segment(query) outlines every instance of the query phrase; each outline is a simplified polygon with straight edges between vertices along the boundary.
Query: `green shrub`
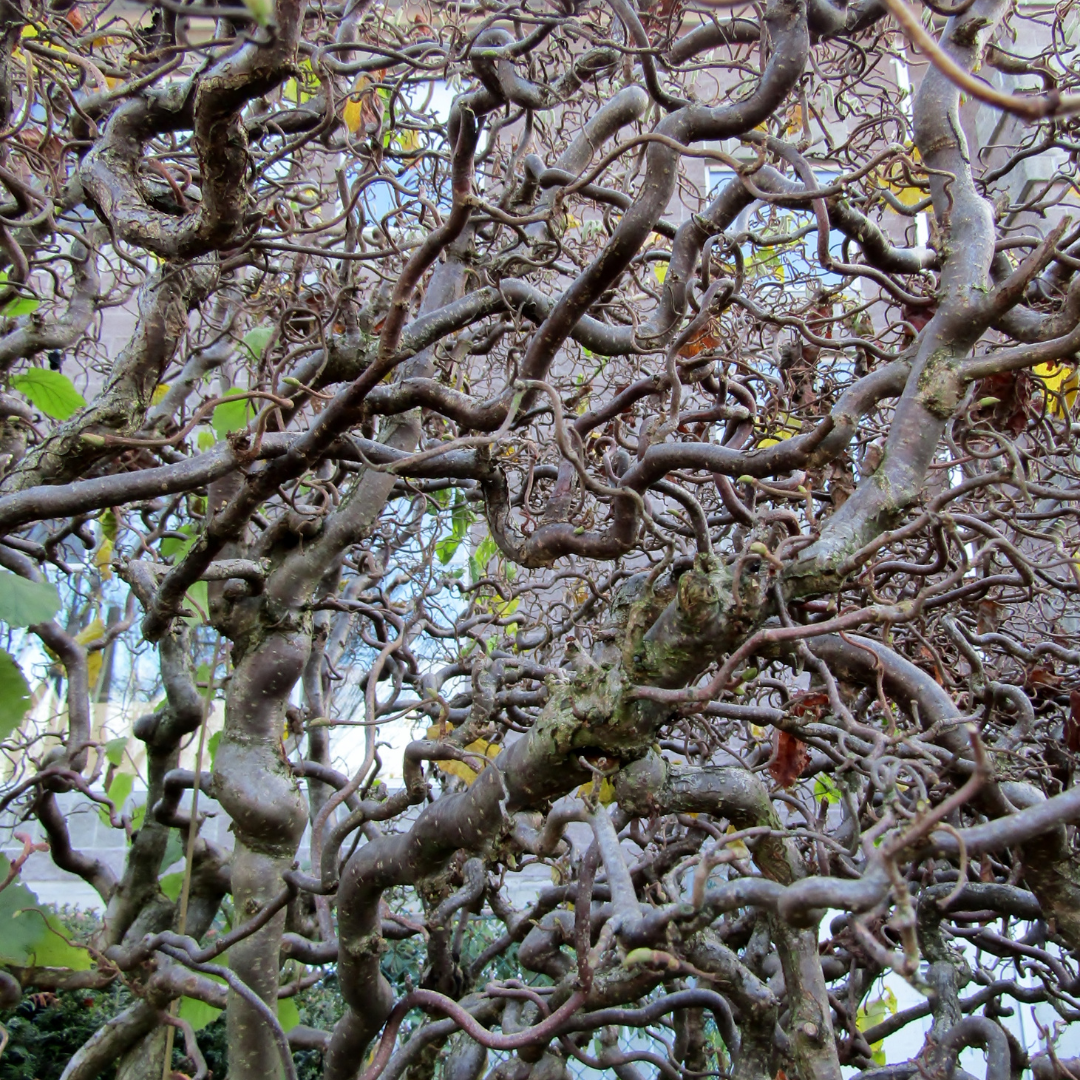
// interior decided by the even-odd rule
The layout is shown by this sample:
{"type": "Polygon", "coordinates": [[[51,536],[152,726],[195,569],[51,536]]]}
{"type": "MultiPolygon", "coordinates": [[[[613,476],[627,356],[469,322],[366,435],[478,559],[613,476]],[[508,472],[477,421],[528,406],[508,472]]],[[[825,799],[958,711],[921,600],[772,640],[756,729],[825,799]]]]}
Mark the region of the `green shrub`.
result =
{"type": "MultiPolygon", "coordinates": [[[[0,1021],[8,1031],[9,1042],[0,1060],[0,1080],[58,1080],[70,1058],[96,1030],[131,1003],[131,996],[122,983],[117,982],[102,991],[86,990],[65,991],[55,994],[33,994],[25,996],[16,1008],[0,1015],[0,1021]]],[[[110,1069],[103,1076],[108,1080],[116,1070],[110,1069]]]]}

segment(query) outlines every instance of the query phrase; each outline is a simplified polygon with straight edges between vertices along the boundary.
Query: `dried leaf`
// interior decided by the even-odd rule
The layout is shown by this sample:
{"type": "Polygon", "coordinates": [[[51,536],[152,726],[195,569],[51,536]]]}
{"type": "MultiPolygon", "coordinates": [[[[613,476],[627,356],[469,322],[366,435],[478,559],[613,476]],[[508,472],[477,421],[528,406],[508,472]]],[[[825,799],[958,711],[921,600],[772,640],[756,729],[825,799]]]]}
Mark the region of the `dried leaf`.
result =
{"type": "Polygon", "coordinates": [[[1026,679],[1026,688],[1035,689],[1037,693],[1040,688],[1045,688],[1052,691],[1058,689],[1062,684],[1063,680],[1062,676],[1057,675],[1049,668],[1036,666],[1028,671],[1026,679]]]}
{"type": "Polygon", "coordinates": [[[980,636],[997,631],[1003,618],[1002,606],[993,600],[985,599],[978,604],[976,630],[980,636]]]}
{"type": "Polygon", "coordinates": [[[720,340],[716,335],[717,328],[715,321],[711,321],[704,326],[678,350],[678,356],[685,358],[692,358],[707,349],[715,348],[720,344],[720,340]]]}
{"type": "Polygon", "coordinates": [[[981,380],[976,390],[980,402],[972,411],[973,415],[984,422],[988,420],[996,427],[1017,435],[1024,431],[1037,411],[1032,402],[1034,381],[1026,371],[997,373],[981,380]]]}
{"type": "Polygon", "coordinates": [[[1071,752],[1080,752],[1080,691],[1073,690],[1070,694],[1070,711],[1065,723],[1065,745],[1071,752]]]}
{"type": "Polygon", "coordinates": [[[784,788],[791,788],[810,762],[810,752],[805,742],[787,732],[781,731],[778,735],[775,753],[768,769],[774,780],[784,788]]]}
{"type": "Polygon", "coordinates": [[[935,680],[940,686],[944,686],[944,680],[935,656],[934,652],[925,645],[919,645],[918,652],[919,665],[925,670],[929,670],[935,680]]]}
{"type": "Polygon", "coordinates": [[[792,702],[790,710],[793,716],[804,716],[808,713],[812,714],[815,718],[820,716],[822,708],[828,705],[829,701],[827,694],[819,692],[812,692],[800,696],[792,702]]]}

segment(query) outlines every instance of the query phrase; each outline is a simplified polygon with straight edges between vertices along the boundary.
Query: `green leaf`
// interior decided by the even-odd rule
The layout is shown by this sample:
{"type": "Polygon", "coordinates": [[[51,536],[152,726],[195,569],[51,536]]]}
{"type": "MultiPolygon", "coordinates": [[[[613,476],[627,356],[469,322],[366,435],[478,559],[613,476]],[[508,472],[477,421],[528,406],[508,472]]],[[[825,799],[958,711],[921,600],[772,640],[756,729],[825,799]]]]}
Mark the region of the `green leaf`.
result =
{"type": "Polygon", "coordinates": [[[834,804],[840,802],[840,793],[834,782],[827,776],[823,774],[816,778],[814,786],[814,798],[819,801],[823,799],[830,804],[834,804]]]}
{"type": "Polygon", "coordinates": [[[193,626],[201,625],[204,621],[200,611],[204,613],[208,610],[208,598],[207,581],[197,581],[187,591],[186,598],[195,614],[184,617],[187,624],[193,626]]]}
{"type": "MultiPolygon", "coordinates": [[[[134,777],[131,773],[117,772],[107,790],[107,795],[115,807],[117,814],[121,814],[133,787],[134,777]]],[[[106,827],[111,824],[107,808],[99,807],[99,815],[106,827]]]]}
{"type": "Polygon", "coordinates": [[[55,587],[46,582],[32,582],[6,570],[0,572],[0,620],[13,627],[29,626],[48,621],[61,609],[61,599],[55,587]]]}
{"type": "Polygon", "coordinates": [[[470,571],[472,584],[476,582],[485,575],[488,565],[498,552],[497,545],[489,533],[483,539],[470,559],[470,571]]]}
{"type": "MultiPolygon", "coordinates": [[[[42,938],[45,926],[44,920],[23,909],[32,909],[38,906],[36,898],[17,877],[0,894],[0,924],[5,928],[0,938],[0,962],[24,967],[29,964],[31,951],[42,938]]],[[[10,861],[0,854],[0,880],[5,879],[10,871],[10,861]]]]}
{"type": "Polygon", "coordinates": [[[19,727],[30,705],[30,690],[25,678],[15,661],[6,651],[0,650],[0,739],[5,739],[19,727]]]}
{"type": "Polygon", "coordinates": [[[297,1007],[293,998],[282,998],[278,1000],[278,1019],[282,1028],[286,1033],[296,1026],[300,1023],[300,1019],[297,1007]]]}
{"type": "MultiPolygon", "coordinates": [[[[88,950],[70,945],[61,936],[64,932],[59,922],[42,907],[34,893],[17,876],[0,894],[0,924],[3,928],[0,938],[0,963],[15,966],[34,966],[65,967],[74,970],[88,970],[91,965],[88,950]]],[[[10,869],[10,861],[0,854],[0,880],[6,879],[10,869]]]]}
{"type": "Polygon", "coordinates": [[[274,333],[274,326],[260,326],[249,330],[242,340],[252,360],[257,361],[262,357],[274,333]]]}
{"type": "Polygon", "coordinates": [[[222,737],[223,732],[219,731],[211,735],[207,743],[207,750],[209,758],[211,770],[213,769],[217,750],[222,737]]]}
{"type": "Polygon", "coordinates": [[[211,449],[215,444],[217,440],[211,431],[203,429],[199,431],[196,444],[199,451],[205,452],[211,449]]]}
{"type": "MultiPolygon", "coordinates": [[[[866,1031],[880,1023],[888,1016],[896,1014],[898,1007],[898,1002],[894,992],[887,986],[880,997],[868,1002],[857,1010],[856,1025],[859,1031],[866,1031]]],[[[883,1049],[883,1039],[871,1045],[872,1055],[872,1060],[878,1065],[883,1067],[886,1063],[886,1056],[883,1049]]]]}
{"type": "Polygon", "coordinates": [[[33,313],[40,307],[41,300],[31,297],[16,297],[0,308],[0,316],[8,318],[15,318],[33,313]]]}
{"type": "Polygon", "coordinates": [[[442,539],[436,544],[436,555],[444,566],[451,561],[467,535],[469,526],[476,520],[475,516],[469,508],[460,492],[455,491],[454,505],[451,517],[451,535],[442,539]]]}
{"type": "Polygon", "coordinates": [[[166,870],[185,858],[185,842],[179,830],[171,829],[161,863],[161,867],[166,870]]]}
{"type": "Polygon", "coordinates": [[[198,534],[197,526],[191,524],[181,525],[177,531],[184,534],[188,539],[183,540],[175,536],[166,536],[161,541],[159,550],[162,557],[167,558],[177,557],[177,561],[183,558],[194,543],[198,534]]]}
{"type": "Polygon", "coordinates": [[[462,542],[463,538],[459,537],[451,536],[437,542],[436,547],[436,554],[441,564],[445,565],[451,562],[462,542]]]}
{"type": "Polygon", "coordinates": [[[12,377],[11,383],[14,388],[24,394],[36,408],[49,417],[59,420],[65,420],[87,404],[67,376],[50,369],[32,368],[27,371],[12,377]]]}
{"type": "Polygon", "coordinates": [[[112,509],[106,509],[99,517],[99,523],[101,527],[103,537],[114,544],[117,538],[118,532],[118,522],[115,514],[112,509]]]}
{"type": "Polygon", "coordinates": [[[127,746],[128,741],[128,737],[123,736],[105,742],[105,755],[108,762],[112,765],[118,767],[122,764],[123,756],[127,746]]]}
{"type": "Polygon", "coordinates": [[[181,893],[184,874],[182,871],[159,876],[159,886],[168,899],[175,903],[178,899],[181,893]]]}
{"type": "Polygon", "coordinates": [[[477,519],[468,507],[464,498],[459,492],[455,492],[455,501],[452,513],[452,524],[454,533],[464,538],[470,525],[477,519]]]}
{"type": "MultiPolygon", "coordinates": [[[[249,399],[242,398],[235,400],[226,400],[214,408],[211,422],[218,439],[223,439],[231,432],[245,429],[255,414],[253,407],[249,399]]],[[[235,398],[244,391],[234,390],[225,395],[226,399],[235,398]]]]}
{"type": "Polygon", "coordinates": [[[90,955],[85,948],[70,944],[65,940],[67,932],[55,916],[46,913],[41,921],[45,924],[43,934],[33,950],[34,965],[43,967],[66,968],[77,971],[88,970],[92,966],[90,955]]]}
{"type": "Polygon", "coordinates": [[[244,4],[255,20],[259,25],[264,27],[269,25],[272,20],[274,12],[274,5],[273,0],[244,0],[244,4]]]}
{"type": "Polygon", "coordinates": [[[221,1014],[222,1010],[198,1000],[186,996],[182,998],[178,1014],[180,1018],[188,1021],[195,1032],[199,1031],[211,1024],[221,1014]]]}

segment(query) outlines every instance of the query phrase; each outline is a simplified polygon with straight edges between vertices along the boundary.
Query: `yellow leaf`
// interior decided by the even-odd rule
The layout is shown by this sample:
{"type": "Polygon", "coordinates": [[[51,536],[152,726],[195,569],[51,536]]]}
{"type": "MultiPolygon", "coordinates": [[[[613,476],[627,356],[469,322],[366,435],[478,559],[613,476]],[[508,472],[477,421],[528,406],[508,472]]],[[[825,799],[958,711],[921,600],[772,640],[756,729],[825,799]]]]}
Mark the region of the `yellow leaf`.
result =
{"type": "Polygon", "coordinates": [[[900,203],[907,207],[913,206],[919,203],[925,197],[926,193],[919,188],[910,186],[904,186],[900,184],[887,181],[879,186],[890,188],[900,203]]]}
{"type": "Polygon", "coordinates": [[[493,601],[492,609],[498,617],[503,618],[514,614],[519,605],[519,598],[514,597],[510,600],[503,603],[498,603],[493,601]]]}
{"type": "Polygon", "coordinates": [[[663,284],[665,280],[669,264],[667,261],[658,261],[653,264],[653,271],[659,283],[663,284]]]}
{"type": "MultiPolygon", "coordinates": [[[[75,636],[75,641],[79,644],[84,646],[100,639],[105,635],[106,629],[100,618],[96,618],[75,636]]],[[[102,666],[103,658],[103,650],[98,650],[87,653],[87,668],[88,684],[91,691],[96,687],[102,666]]],[[[107,543],[111,549],[111,541],[103,541],[102,548],[107,543]]]]}
{"type": "Polygon", "coordinates": [[[407,153],[411,153],[417,151],[420,147],[420,132],[415,129],[410,128],[401,131],[397,137],[399,146],[401,150],[407,153]]]}
{"type": "MultiPolygon", "coordinates": [[[[463,780],[467,786],[472,784],[478,774],[467,762],[450,760],[437,763],[437,768],[445,774],[455,776],[463,780]]],[[[493,759],[501,752],[502,746],[493,744],[483,739],[477,739],[466,746],[465,750],[471,754],[488,759],[493,759]]],[[[427,729],[427,738],[437,740],[445,730],[436,724],[427,729]]]]}
{"type": "Polygon", "coordinates": [[[113,541],[107,537],[104,538],[94,554],[93,559],[94,564],[100,573],[103,580],[109,580],[112,576],[111,560],[114,549],[113,541]]]}
{"type": "Polygon", "coordinates": [[[1065,404],[1071,410],[1075,404],[1080,378],[1076,369],[1062,364],[1043,363],[1033,368],[1033,374],[1041,379],[1049,395],[1054,395],[1049,398],[1050,410],[1056,416],[1066,416],[1065,404]]]}
{"type": "Polygon", "coordinates": [[[100,674],[103,662],[103,651],[99,650],[88,654],[87,659],[87,672],[88,686],[92,694],[96,687],[100,674]]]}
{"type": "Polygon", "coordinates": [[[162,401],[166,395],[169,389],[169,384],[161,383],[153,391],[151,399],[151,404],[156,405],[162,401]]]}
{"type": "MultiPolygon", "coordinates": [[[[598,802],[603,805],[611,805],[615,800],[616,794],[614,785],[611,779],[605,777],[601,782],[598,795],[598,802]]],[[[591,794],[593,786],[591,780],[578,788],[577,793],[580,797],[585,797],[591,794]]]]}
{"type": "Polygon", "coordinates": [[[761,439],[757,444],[758,448],[764,448],[778,444],[782,440],[788,439],[800,432],[800,428],[787,413],[778,413],[779,428],[774,428],[772,436],[761,439]]]}
{"type": "MultiPolygon", "coordinates": [[[[928,194],[917,187],[907,186],[904,179],[907,174],[899,164],[895,164],[878,182],[880,186],[886,187],[892,191],[903,205],[910,206],[917,204],[928,194]]],[[[909,147],[908,152],[909,157],[917,164],[921,162],[921,155],[916,147],[909,147]]]]}
{"type": "MultiPolygon", "coordinates": [[[[299,81],[295,78],[289,80],[285,85],[283,93],[285,98],[297,104],[301,104],[313,96],[313,86],[319,82],[313,71],[310,59],[304,59],[299,63],[298,68],[305,78],[299,81]]],[[[264,7],[268,14],[272,11],[272,4],[267,0],[245,0],[246,5],[254,12],[253,7],[264,7]]]]}
{"type": "Polygon", "coordinates": [[[100,619],[95,617],[88,625],[75,636],[75,641],[81,645],[86,645],[101,639],[106,634],[106,628],[100,619]]]}
{"type": "MultiPolygon", "coordinates": [[[[740,839],[727,842],[725,846],[730,851],[739,859],[750,859],[750,853],[745,843],[740,839]]],[[[733,825],[729,825],[726,831],[729,835],[737,831],[733,825]]]]}
{"type": "Polygon", "coordinates": [[[365,75],[361,75],[355,82],[350,96],[343,109],[342,119],[349,131],[355,134],[359,131],[363,122],[363,115],[364,111],[361,99],[362,92],[370,85],[371,80],[365,75]]]}

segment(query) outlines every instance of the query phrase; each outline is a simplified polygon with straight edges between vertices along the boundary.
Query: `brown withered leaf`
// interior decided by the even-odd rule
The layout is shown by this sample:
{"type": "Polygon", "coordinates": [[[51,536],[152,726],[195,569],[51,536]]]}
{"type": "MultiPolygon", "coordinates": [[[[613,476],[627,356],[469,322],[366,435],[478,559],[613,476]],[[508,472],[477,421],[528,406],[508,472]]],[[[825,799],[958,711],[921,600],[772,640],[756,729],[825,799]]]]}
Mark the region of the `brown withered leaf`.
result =
{"type": "Polygon", "coordinates": [[[776,782],[785,788],[791,788],[810,762],[810,753],[806,743],[788,732],[779,731],[775,753],[769,767],[770,774],[776,782]]]}
{"type": "Polygon", "coordinates": [[[935,680],[940,686],[944,686],[944,681],[934,653],[925,645],[920,645],[918,649],[919,666],[930,672],[935,680]]]}
{"type": "Polygon", "coordinates": [[[936,311],[936,304],[914,306],[904,305],[902,309],[902,319],[908,323],[917,331],[921,331],[929,323],[936,311]]]}
{"type": "Polygon", "coordinates": [[[1080,691],[1073,690],[1070,694],[1070,710],[1065,722],[1064,732],[1065,736],[1065,742],[1067,749],[1073,752],[1080,752],[1080,691]]]}
{"type": "Polygon", "coordinates": [[[977,621],[976,630],[979,635],[995,632],[1000,626],[1003,619],[1003,606],[990,599],[985,599],[979,602],[977,610],[977,621]]]}
{"type": "Polygon", "coordinates": [[[1033,690],[1037,693],[1041,690],[1052,692],[1060,687],[1063,681],[1063,677],[1056,674],[1051,668],[1036,666],[1029,670],[1026,675],[1025,684],[1026,689],[1033,690]]]}
{"type": "Polygon", "coordinates": [[[716,348],[720,344],[720,340],[716,335],[716,327],[711,323],[705,326],[678,350],[678,356],[685,358],[692,358],[706,349],[716,348]]]}
{"type": "Polygon", "coordinates": [[[975,405],[972,414],[981,421],[988,422],[1017,436],[1025,429],[1035,411],[1032,402],[1033,381],[1027,372],[1004,372],[992,375],[980,381],[975,390],[976,401],[988,401],[987,405],[975,405]]]}
{"type": "Polygon", "coordinates": [[[820,692],[810,692],[798,696],[791,702],[790,709],[793,716],[805,716],[808,712],[815,717],[820,717],[822,708],[829,704],[828,694],[820,692]]]}

